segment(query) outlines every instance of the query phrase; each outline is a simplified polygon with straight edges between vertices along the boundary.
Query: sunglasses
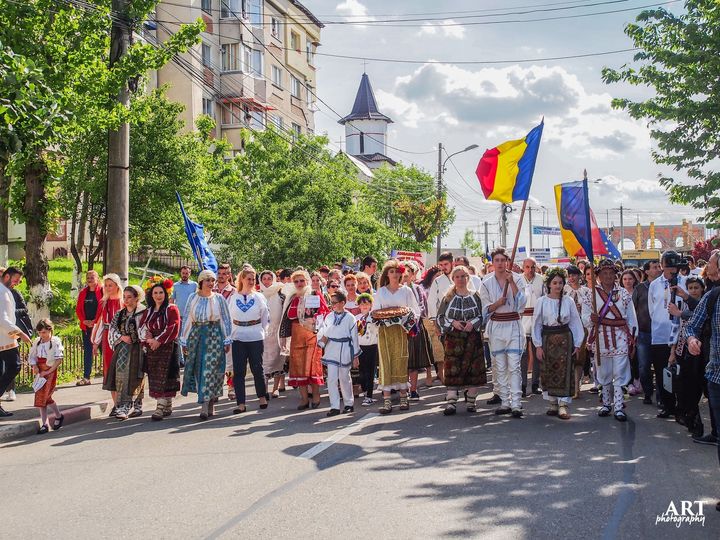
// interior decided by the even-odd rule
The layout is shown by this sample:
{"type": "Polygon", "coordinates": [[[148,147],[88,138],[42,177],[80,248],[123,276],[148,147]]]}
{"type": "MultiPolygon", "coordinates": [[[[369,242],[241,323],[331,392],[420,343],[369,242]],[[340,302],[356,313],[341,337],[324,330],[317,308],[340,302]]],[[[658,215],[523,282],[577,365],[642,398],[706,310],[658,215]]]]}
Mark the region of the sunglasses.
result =
{"type": "Polygon", "coordinates": [[[328,289],[336,289],[340,287],[337,285],[330,285],[329,284],[328,289]]]}
{"type": "Polygon", "coordinates": [[[343,303],[345,301],[331,301],[331,305],[334,305],[332,306],[343,303]]]}
{"type": "Polygon", "coordinates": [[[300,280],[294,280],[293,283],[295,284],[306,283],[306,280],[302,279],[300,280]]]}

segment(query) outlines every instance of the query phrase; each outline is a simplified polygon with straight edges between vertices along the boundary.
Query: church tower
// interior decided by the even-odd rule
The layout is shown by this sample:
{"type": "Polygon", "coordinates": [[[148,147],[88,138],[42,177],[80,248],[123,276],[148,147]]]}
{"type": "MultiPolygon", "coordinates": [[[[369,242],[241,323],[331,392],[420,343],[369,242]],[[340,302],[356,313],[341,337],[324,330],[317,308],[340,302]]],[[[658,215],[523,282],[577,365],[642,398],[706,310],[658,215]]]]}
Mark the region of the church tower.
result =
{"type": "Polygon", "coordinates": [[[372,169],[380,167],[384,162],[393,166],[397,163],[386,155],[387,150],[386,145],[388,124],[394,121],[379,111],[372,87],[366,72],[362,76],[351,113],[338,121],[345,126],[346,153],[360,160],[372,169]]]}

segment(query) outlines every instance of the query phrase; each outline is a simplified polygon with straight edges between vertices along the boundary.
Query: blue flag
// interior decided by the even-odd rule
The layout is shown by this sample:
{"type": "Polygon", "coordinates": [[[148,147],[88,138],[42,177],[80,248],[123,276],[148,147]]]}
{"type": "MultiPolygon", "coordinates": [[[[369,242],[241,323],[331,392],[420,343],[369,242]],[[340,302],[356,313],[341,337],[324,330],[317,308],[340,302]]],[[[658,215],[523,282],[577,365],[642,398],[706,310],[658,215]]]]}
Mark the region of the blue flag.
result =
{"type": "Polygon", "coordinates": [[[176,191],[176,195],[184,221],[184,227],[192,252],[198,263],[200,271],[207,269],[217,273],[218,267],[217,261],[205,238],[204,231],[204,226],[194,222],[189,219],[182,203],[180,195],[176,191]]]}
{"type": "Polygon", "coordinates": [[[605,232],[601,229],[599,229],[602,240],[607,250],[608,254],[610,258],[618,260],[622,258],[621,254],[614,243],[608,238],[605,232]]]}

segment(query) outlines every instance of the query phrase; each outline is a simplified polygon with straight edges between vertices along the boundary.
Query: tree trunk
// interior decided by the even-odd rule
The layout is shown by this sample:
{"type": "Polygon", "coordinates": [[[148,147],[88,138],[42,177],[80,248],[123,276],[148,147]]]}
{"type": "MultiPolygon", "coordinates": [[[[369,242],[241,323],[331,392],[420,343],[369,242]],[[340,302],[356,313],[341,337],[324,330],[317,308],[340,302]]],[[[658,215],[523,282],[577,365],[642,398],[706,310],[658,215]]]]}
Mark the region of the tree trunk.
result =
{"type": "Polygon", "coordinates": [[[44,245],[47,232],[47,217],[44,210],[46,196],[45,189],[45,182],[48,171],[42,156],[38,155],[35,160],[27,165],[23,173],[26,191],[24,202],[24,208],[26,236],[25,251],[26,260],[25,275],[29,292],[28,305],[32,321],[37,321],[42,318],[49,317],[49,306],[52,296],[48,280],[49,265],[44,252],[44,245]]]}
{"type": "Polygon", "coordinates": [[[8,263],[9,235],[9,203],[10,187],[11,181],[10,177],[5,175],[5,171],[7,163],[3,160],[0,164],[0,267],[7,267],[8,263]]]}
{"type": "Polygon", "coordinates": [[[87,224],[87,213],[88,192],[77,193],[75,201],[75,207],[72,216],[70,239],[70,249],[74,262],[74,266],[71,293],[73,298],[77,298],[78,294],[83,282],[82,277],[83,270],[82,265],[82,258],[81,254],[84,249],[85,235],[85,231],[87,224]]]}

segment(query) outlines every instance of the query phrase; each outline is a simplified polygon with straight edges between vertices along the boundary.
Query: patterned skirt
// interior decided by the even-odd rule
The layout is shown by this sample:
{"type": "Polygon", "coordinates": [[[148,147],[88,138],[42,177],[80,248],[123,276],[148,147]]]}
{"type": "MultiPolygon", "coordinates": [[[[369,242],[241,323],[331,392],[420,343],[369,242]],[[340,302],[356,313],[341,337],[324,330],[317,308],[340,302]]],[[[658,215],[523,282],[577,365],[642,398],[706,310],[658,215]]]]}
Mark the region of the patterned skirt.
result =
{"type": "Polygon", "coordinates": [[[139,342],[131,344],[120,342],[115,347],[111,363],[105,378],[103,389],[117,392],[117,406],[128,406],[134,402],[141,401],[144,394],[144,378],[142,354],[142,348],[139,342]]]}
{"type": "Polygon", "coordinates": [[[323,368],[321,360],[322,354],[322,350],[317,345],[317,337],[315,333],[301,325],[297,320],[293,320],[291,331],[290,353],[289,364],[289,377],[288,382],[291,387],[299,387],[313,384],[318,385],[324,384],[323,372],[323,368]]]}
{"type": "Polygon", "coordinates": [[[173,357],[173,351],[174,343],[162,344],[154,351],[148,348],[145,354],[146,370],[148,376],[149,396],[155,398],[173,398],[180,389],[179,370],[173,357]]]}
{"type": "Polygon", "coordinates": [[[572,333],[567,325],[559,326],[543,326],[542,335],[543,353],[544,357],[541,363],[541,386],[551,397],[566,397],[571,396],[575,393],[573,352],[574,348],[572,333]]]}
{"type": "Polygon", "coordinates": [[[430,337],[422,320],[418,326],[418,333],[414,336],[408,335],[408,371],[421,371],[431,366],[433,362],[433,352],[430,337]]]}
{"type": "Polygon", "coordinates": [[[286,358],[281,355],[282,350],[280,344],[278,336],[279,330],[279,324],[269,326],[266,332],[266,337],[263,346],[263,370],[266,378],[272,378],[276,376],[280,376],[285,374],[285,364],[286,358]]]}
{"type": "Polygon", "coordinates": [[[444,362],[444,384],[448,387],[477,387],[487,383],[487,376],[483,345],[483,339],[481,331],[461,332],[453,329],[447,332],[444,337],[444,347],[445,351],[444,362]]]}
{"type": "MultiPolygon", "coordinates": [[[[46,377],[46,382],[41,389],[36,392],[34,398],[34,407],[46,407],[54,403],[52,396],[57,384],[57,370],[56,370],[46,377]]],[[[48,369],[46,359],[42,358],[37,358],[37,367],[40,372],[48,369]]]]}
{"type": "Polygon", "coordinates": [[[407,334],[402,326],[398,324],[387,326],[380,326],[378,347],[379,351],[379,380],[378,389],[386,391],[393,390],[404,390],[408,388],[408,339],[407,334]]]}
{"type": "Polygon", "coordinates": [[[198,403],[207,402],[214,398],[222,396],[226,361],[221,327],[219,322],[201,324],[193,323],[187,342],[187,354],[185,358],[186,362],[181,393],[186,397],[190,392],[198,394],[198,403]]]}

